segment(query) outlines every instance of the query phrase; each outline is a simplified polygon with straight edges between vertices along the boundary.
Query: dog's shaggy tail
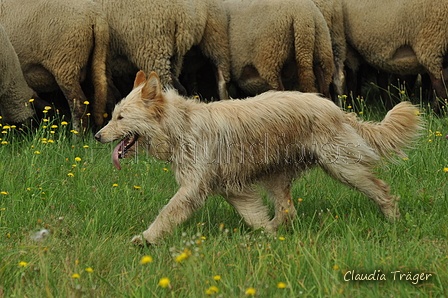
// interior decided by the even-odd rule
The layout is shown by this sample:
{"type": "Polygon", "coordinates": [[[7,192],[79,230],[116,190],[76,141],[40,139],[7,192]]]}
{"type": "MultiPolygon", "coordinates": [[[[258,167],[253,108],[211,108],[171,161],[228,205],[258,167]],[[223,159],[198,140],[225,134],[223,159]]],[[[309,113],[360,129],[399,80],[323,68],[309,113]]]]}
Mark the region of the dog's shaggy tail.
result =
{"type": "Polygon", "coordinates": [[[379,155],[391,160],[396,155],[405,159],[406,155],[402,149],[410,147],[411,143],[419,134],[422,127],[419,109],[415,106],[408,102],[401,102],[388,112],[382,122],[376,123],[360,121],[354,113],[346,114],[346,118],[349,123],[366,141],[379,155]]]}

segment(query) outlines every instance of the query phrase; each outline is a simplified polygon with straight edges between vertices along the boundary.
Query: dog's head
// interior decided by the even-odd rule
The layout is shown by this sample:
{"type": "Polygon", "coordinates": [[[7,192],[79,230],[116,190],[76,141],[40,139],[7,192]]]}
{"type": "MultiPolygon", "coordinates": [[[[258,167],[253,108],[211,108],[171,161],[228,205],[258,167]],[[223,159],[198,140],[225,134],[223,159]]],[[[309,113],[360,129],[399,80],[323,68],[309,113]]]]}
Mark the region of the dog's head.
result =
{"type": "Polygon", "coordinates": [[[164,103],[164,98],[162,92],[162,87],[159,78],[153,71],[147,80],[143,71],[139,71],[136,76],[133,89],[126,98],[117,104],[112,114],[112,117],[108,124],[95,134],[95,138],[102,143],[109,143],[117,140],[121,140],[115,148],[112,154],[113,163],[117,169],[121,169],[119,159],[127,157],[128,153],[136,144],[138,139],[142,136],[146,140],[151,140],[153,136],[151,134],[162,116],[164,103]]]}

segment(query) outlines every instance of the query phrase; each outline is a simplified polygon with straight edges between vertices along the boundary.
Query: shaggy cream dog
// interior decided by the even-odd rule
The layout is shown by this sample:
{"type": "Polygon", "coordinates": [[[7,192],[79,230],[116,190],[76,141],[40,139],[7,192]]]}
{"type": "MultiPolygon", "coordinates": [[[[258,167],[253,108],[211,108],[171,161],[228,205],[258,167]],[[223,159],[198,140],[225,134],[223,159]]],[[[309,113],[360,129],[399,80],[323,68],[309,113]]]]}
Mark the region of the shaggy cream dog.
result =
{"type": "Polygon", "coordinates": [[[113,161],[116,167],[120,168],[119,158],[126,157],[137,141],[148,146],[149,153],[156,158],[171,161],[179,189],[142,236],[135,236],[132,241],[142,244],[143,238],[149,243],[155,243],[175,226],[183,222],[202,205],[210,194],[220,194],[242,215],[247,224],[255,229],[262,228],[273,234],[281,223],[289,223],[297,216],[291,195],[292,181],[308,168],[318,165],[333,178],[363,193],[375,202],[388,219],[399,219],[399,211],[386,183],[374,177],[371,169],[381,156],[390,157],[392,152],[404,157],[402,148],[406,147],[417,134],[421,126],[417,108],[407,102],[400,103],[389,112],[381,123],[360,122],[355,115],[346,113],[330,101],[313,94],[297,92],[279,92],[271,91],[252,98],[204,103],[182,97],[173,90],[164,91],[157,75],[152,72],[147,80],[142,71],[137,74],[132,92],[116,106],[110,122],[94,136],[103,144],[123,138],[113,152],[113,161]],[[267,209],[254,185],[260,185],[272,198],[275,208],[275,216],[271,220],[267,209]]]}

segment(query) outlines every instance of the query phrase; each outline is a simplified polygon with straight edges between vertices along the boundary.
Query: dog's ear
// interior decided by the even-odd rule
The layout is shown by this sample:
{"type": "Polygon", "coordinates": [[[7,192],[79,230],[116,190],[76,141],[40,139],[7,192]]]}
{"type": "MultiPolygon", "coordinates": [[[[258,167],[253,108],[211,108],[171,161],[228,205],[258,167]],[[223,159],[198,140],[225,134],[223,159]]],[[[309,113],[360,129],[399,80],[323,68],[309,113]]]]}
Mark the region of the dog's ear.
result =
{"type": "Polygon", "coordinates": [[[146,82],[146,77],[145,73],[141,70],[137,72],[136,77],[135,79],[133,88],[135,88],[141,85],[146,82]]]}
{"type": "Polygon", "coordinates": [[[143,100],[160,101],[163,99],[162,92],[162,86],[159,78],[155,72],[151,72],[148,79],[143,87],[141,93],[142,91],[141,97],[143,100]]]}

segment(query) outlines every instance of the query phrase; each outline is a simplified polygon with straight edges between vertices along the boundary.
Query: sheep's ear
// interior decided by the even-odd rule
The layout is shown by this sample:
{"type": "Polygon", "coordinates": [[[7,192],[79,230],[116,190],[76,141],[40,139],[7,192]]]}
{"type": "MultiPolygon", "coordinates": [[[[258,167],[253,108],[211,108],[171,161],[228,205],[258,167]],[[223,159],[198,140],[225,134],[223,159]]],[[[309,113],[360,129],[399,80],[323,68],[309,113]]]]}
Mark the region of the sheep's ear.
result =
{"type": "Polygon", "coordinates": [[[162,88],[161,83],[159,78],[155,72],[151,72],[148,79],[142,89],[142,99],[145,100],[159,100],[164,97],[162,97],[162,88]]]}
{"type": "Polygon", "coordinates": [[[135,88],[141,85],[146,82],[146,77],[145,73],[141,70],[137,72],[136,77],[135,79],[133,88],[135,88]]]}

